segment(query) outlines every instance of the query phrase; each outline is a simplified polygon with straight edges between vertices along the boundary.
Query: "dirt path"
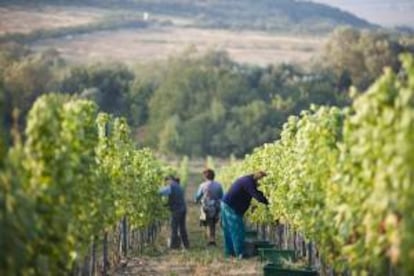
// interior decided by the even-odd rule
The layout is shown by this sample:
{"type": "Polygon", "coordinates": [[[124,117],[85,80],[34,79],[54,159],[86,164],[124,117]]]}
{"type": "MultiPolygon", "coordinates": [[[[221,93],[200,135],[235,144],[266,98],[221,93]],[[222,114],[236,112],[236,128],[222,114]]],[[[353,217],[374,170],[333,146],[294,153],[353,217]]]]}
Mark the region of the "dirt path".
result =
{"type": "Polygon", "coordinates": [[[167,249],[168,227],[164,227],[154,246],[148,249],[143,255],[132,257],[126,260],[123,267],[118,268],[115,275],[121,276],[130,275],[202,275],[261,275],[262,269],[256,257],[248,260],[227,259],[223,258],[222,238],[221,228],[218,229],[217,241],[218,247],[208,247],[206,244],[206,238],[204,228],[199,227],[199,206],[192,203],[192,198],[201,179],[196,176],[192,176],[186,191],[188,211],[187,220],[187,225],[191,248],[187,251],[181,250],[171,250],[167,249]]]}

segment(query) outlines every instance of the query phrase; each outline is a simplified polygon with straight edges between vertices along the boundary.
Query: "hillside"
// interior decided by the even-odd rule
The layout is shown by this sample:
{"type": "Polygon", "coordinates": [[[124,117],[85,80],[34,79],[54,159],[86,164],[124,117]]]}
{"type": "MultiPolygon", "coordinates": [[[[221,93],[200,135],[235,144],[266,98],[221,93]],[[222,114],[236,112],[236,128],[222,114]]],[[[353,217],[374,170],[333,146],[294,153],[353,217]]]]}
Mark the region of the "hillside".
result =
{"type": "Polygon", "coordinates": [[[401,26],[406,26],[414,28],[414,1],[410,0],[367,0],[363,1],[357,0],[313,0],[313,2],[317,2],[337,7],[375,23],[388,27],[401,26]]]}
{"type": "MultiPolygon", "coordinates": [[[[190,0],[121,0],[117,1],[105,0],[86,0],[68,1],[62,0],[57,3],[72,5],[85,5],[102,6],[120,9],[127,9],[131,11],[148,12],[151,14],[172,16],[191,19],[192,23],[192,27],[215,28],[221,28],[241,30],[261,30],[282,32],[309,33],[323,33],[328,32],[340,25],[346,25],[361,28],[374,27],[370,23],[348,12],[322,4],[317,3],[292,0],[259,0],[255,1],[245,0],[198,0],[194,1],[190,0]]],[[[37,1],[32,3],[40,2],[45,3],[56,4],[56,1],[37,1]]],[[[20,1],[0,1],[0,3],[11,3],[15,4],[20,1]]],[[[24,0],[19,2],[23,4],[24,0]]]]}
{"type": "MultiPolygon", "coordinates": [[[[293,0],[259,0],[255,1],[245,0],[199,0],[195,1],[185,0],[141,0],[131,1],[126,0],[118,2],[140,10],[145,10],[153,13],[192,18],[196,27],[241,29],[262,30],[285,32],[327,32],[340,25],[347,25],[359,28],[373,27],[370,23],[347,12],[321,4],[309,2],[301,2],[293,0]]],[[[88,2],[102,5],[102,1],[91,0],[88,2]]]]}

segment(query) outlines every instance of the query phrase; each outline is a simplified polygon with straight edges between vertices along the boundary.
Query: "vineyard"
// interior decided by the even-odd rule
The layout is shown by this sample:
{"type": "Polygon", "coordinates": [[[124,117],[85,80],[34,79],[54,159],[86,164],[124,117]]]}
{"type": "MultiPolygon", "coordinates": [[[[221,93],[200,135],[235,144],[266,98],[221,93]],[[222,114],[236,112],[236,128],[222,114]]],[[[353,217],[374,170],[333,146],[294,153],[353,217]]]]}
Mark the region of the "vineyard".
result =
{"type": "MultiPolygon", "coordinates": [[[[389,70],[366,91],[355,98],[352,105],[347,108],[316,106],[296,117],[290,117],[283,127],[280,140],[259,147],[242,161],[233,161],[231,165],[220,170],[220,181],[228,185],[239,176],[256,170],[265,170],[268,174],[259,187],[270,200],[269,207],[255,206],[248,216],[249,223],[271,226],[283,224],[300,235],[305,241],[313,244],[321,264],[318,271],[324,275],[328,268],[333,271],[355,273],[359,275],[414,275],[414,190],[412,186],[414,166],[414,57],[406,55],[403,59],[403,69],[399,75],[389,70]]],[[[0,275],[33,275],[96,274],[98,265],[104,275],[120,262],[120,251],[125,253],[127,244],[139,247],[153,240],[168,215],[158,193],[164,177],[170,169],[148,149],[138,149],[132,139],[126,120],[99,112],[95,103],[87,100],[54,94],[40,96],[29,112],[23,138],[14,130],[14,145],[1,163],[0,180],[0,275]],[[99,265],[94,261],[99,256],[102,260],[99,265]]],[[[189,161],[184,158],[184,171],[189,161]]]]}
{"type": "MultiPolygon", "coordinates": [[[[31,110],[28,119],[24,143],[17,141],[15,147],[11,149],[1,172],[1,193],[0,242],[2,250],[0,254],[0,275],[59,275],[75,270],[80,259],[88,255],[89,245],[104,242],[103,255],[108,254],[108,239],[120,221],[128,221],[129,228],[141,230],[154,225],[163,215],[162,205],[154,204],[159,201],[157,193],[165,169],[148,149],[136,150],[130,137],[128,127],[123,119],[113,118],[107,114],[98,114],[96,105],[88,101],[50,94],[38,99],[31,110]]],[[[104,260],[104,272],[110,260],[104,260]]]]}
{"type": "MultiPolygon", "coordinates": [[[[230,183],[230,180],[247,171],[266,170],[269,175],[263,181],[261,188],[270,199],[270,208],[258,207],[249,214],[252,222],[268,225],[286,224],[294,231],[298,231],[306,240],[314,242],[323,267],[333,267],[335,271],[346,273],[351,271],[357,275],[414,275],[413,198],[414,109],[414,59],[406,55],[404,59],[404,74],[397,75],[388,70],[368,91],[355,99],[352,107],[341,109],[334,107],[314,107],[308,111],[303,111],[300,117],[291,117],[285,125],[279,141],[264,145],[246,157],[244,161],[235,163],[222,172],[221,179],[223,183],[230,183]]],[[[326,272],[321,266],[321,273],[326,272]]]]}

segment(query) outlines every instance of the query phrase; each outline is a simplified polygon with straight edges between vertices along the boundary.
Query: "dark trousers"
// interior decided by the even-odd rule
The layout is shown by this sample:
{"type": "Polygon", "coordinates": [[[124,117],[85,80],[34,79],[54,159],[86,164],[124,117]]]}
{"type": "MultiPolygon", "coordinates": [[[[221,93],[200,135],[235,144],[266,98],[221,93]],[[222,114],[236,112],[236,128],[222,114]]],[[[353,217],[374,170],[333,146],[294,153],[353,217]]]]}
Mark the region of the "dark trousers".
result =
{"type": "Polygon", "coordinates": [[[186,211],[174,211],[176,212],[172,212],[171,223],[171,235],[170,248],[175,249],[180,248],[182,241],[182,243],[185,248],[189,248],[189,244],[187,232],[186,227],[186,211]]]}
{"type": "Polygon", "coordinates": [[[207,219],[206,223],[207,229],[207,233],[209,241],[209,243],[215,243],[216,224],[217,224],[218,219],[214,218],[210,219],[207,219]]]}

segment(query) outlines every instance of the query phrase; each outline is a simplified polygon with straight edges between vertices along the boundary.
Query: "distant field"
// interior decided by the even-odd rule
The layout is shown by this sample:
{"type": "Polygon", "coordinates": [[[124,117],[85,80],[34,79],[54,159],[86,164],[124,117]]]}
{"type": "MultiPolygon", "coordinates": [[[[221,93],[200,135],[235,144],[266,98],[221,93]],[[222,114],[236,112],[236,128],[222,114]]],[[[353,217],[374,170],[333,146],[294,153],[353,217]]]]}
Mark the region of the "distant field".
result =
{"type": "Polygon", "coordinates": [[[27,33],[35,30],[44,29],[54,29],[64,27],[82,25],[97,21],[107,15],[108,11],[101,9],[86,7],[79,8],[73,7],[45,6],[30,6],[22,8],[21,6],[0,6],[0,34],[9,33],[27,33]]]}
{"type": "Polygon", "coordinates": [[[129,63],[146,62],[156,59],[162,59],[181,52],[191,45],[202,51],[213,49],[227,50],[232,58],[240,62],[264,65],[271,63],[290,62],[302,63],[308,61],[315,55],[319,53],[326,39],[320,38],[285,36],[280,36],[257,32],[237,32],[222,30],[215,30],[188,28],[166,27],[164,28],[156,28],[100,32],[61,39],[51,39],[38,42],[32,45],[34,49],[41,50],[51,47],[58,49],[62,56],[76,63],[83,62],[105,60],[121,61],[129,63]]]}
{"type": "MultiPolygon", "coordinates": [[[[187,47],[194,46],[201,52],[210,49],[227,50],[230,56],[238,62],[265,65],[272,63],[288,62],[301,63],[309,61],[312,57],[319,53],[326,38],[310,37],[302,37],[275,35],[263,32],[245,31],[232,31],[216,29],[212,30],[208,29],[188,28],[192,21],[184,18],[150,15],[151,17],[161,21],[168,20],[174,26],[136,29],[126,29],[94,32],[78,35],[68,35],[64,37],[49,39],[39,40],[30,45],[35,50],[39,51],[49,48],[56,48],[62,56],[71,62],[78,63],[105,61],[117,61],[129,63],[146,62],[156,59],[164,59],[172,55],[183,52],[187,47]]],[[[46,30],[72,26],[84,25],[102,20],[110,16],[130,12],[123,10],[111,10],[87,7],[41,6],[2,6],[0,10],[0,35],[6,33],[26,33],[41,29],[46,30]]]]}

